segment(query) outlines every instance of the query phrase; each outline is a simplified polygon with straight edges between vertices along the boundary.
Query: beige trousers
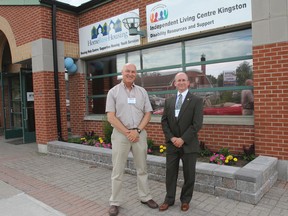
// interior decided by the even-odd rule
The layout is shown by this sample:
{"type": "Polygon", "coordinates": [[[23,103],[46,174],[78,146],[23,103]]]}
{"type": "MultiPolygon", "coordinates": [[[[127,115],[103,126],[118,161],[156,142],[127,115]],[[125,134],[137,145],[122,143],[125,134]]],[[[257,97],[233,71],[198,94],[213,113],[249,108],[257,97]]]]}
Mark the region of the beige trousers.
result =
{"type": "Polygon", "coordinates": [[[127,163],[128,155],[131,150],[133,155],[134,165],[136,169],[137,173],[137,184],[138,194],[141,201],[145,202],[152,199],[148,185],[148,177],[146,160],[147,158],[147,133],[144,129],[140,134],[139,142],[133,143],[128,140],[125,136],[114,128],[111,136],[112,146],[112,158],[113,168],[111,177],[112,185],[112,194],[109,201],[110,205],[114,205],[119,206],[123,201],[123,190],[122,192],[124,170],[127,163]]]}

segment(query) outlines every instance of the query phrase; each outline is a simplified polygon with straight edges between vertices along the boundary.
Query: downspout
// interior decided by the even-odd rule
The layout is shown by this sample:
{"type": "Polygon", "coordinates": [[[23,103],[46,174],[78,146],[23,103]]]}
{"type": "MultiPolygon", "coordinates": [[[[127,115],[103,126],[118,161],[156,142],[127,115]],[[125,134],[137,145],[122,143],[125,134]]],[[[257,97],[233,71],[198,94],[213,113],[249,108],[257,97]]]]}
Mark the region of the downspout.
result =
{"type": "Polygon", "coordinates": [[[58,63],[57,46],[56,27],[56,7],[55,0],[52,0],[52,36],[53,50],[53,54],[54,74],[54,80],[56,107],[57,128],[57,130],[58,142],[63,140],[62,136],[61,123],[60,101],[59,90],[58,68],[58,63]]]}

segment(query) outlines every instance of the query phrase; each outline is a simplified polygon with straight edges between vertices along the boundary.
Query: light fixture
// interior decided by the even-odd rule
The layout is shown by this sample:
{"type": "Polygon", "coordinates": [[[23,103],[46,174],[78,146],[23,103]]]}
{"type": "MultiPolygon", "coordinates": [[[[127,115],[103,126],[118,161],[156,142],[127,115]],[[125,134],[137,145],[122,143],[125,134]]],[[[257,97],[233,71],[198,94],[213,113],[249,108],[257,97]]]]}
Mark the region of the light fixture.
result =
{"type": "Polygon", "coordinates": [[[122,21],[125,27],[125,28],[129,30],[129,34],[130,36],[141,35],[139,36],[144,37],[146,36],[144,31],[138,31],[138,27],[140,26],[140,18],[138,17],[128,17],[122,20],[122,21]]]}

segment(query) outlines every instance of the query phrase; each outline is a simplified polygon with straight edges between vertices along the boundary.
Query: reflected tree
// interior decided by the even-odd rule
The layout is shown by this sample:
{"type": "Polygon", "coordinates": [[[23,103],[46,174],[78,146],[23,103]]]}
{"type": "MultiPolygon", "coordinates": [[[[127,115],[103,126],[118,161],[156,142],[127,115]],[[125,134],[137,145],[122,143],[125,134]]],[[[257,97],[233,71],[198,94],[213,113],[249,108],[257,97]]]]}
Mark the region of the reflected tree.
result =
{"type": "Polygon", "coordinates": [[[243,86],[245,85],[245,81],[248,79],[253,79],[252,65],[249,64],[249,62],[245,61],[239,65],[236,70],[236,79],[237,83],[239,86],[243,86]]]}

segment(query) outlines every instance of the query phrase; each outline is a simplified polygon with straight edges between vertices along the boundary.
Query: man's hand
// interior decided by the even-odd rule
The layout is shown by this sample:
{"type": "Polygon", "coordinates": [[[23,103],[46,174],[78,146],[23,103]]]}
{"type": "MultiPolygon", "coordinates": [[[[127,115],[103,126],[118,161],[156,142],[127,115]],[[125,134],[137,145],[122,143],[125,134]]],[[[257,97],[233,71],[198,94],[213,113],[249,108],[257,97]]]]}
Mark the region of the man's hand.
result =
{"type": "Polygon", "coordinates": [[[139,134],[136,129],[134,130],[130,130],[126,132],[126,137],[127,137],[129,141],[134,143],[139,141],[139,134]]]}
{"type": "Polygon", "coordinates": [[[184,142],[182,138],[172,137],[171,140],[174,146],[178,148],[181,148],[183,146],[184,142]]]}

